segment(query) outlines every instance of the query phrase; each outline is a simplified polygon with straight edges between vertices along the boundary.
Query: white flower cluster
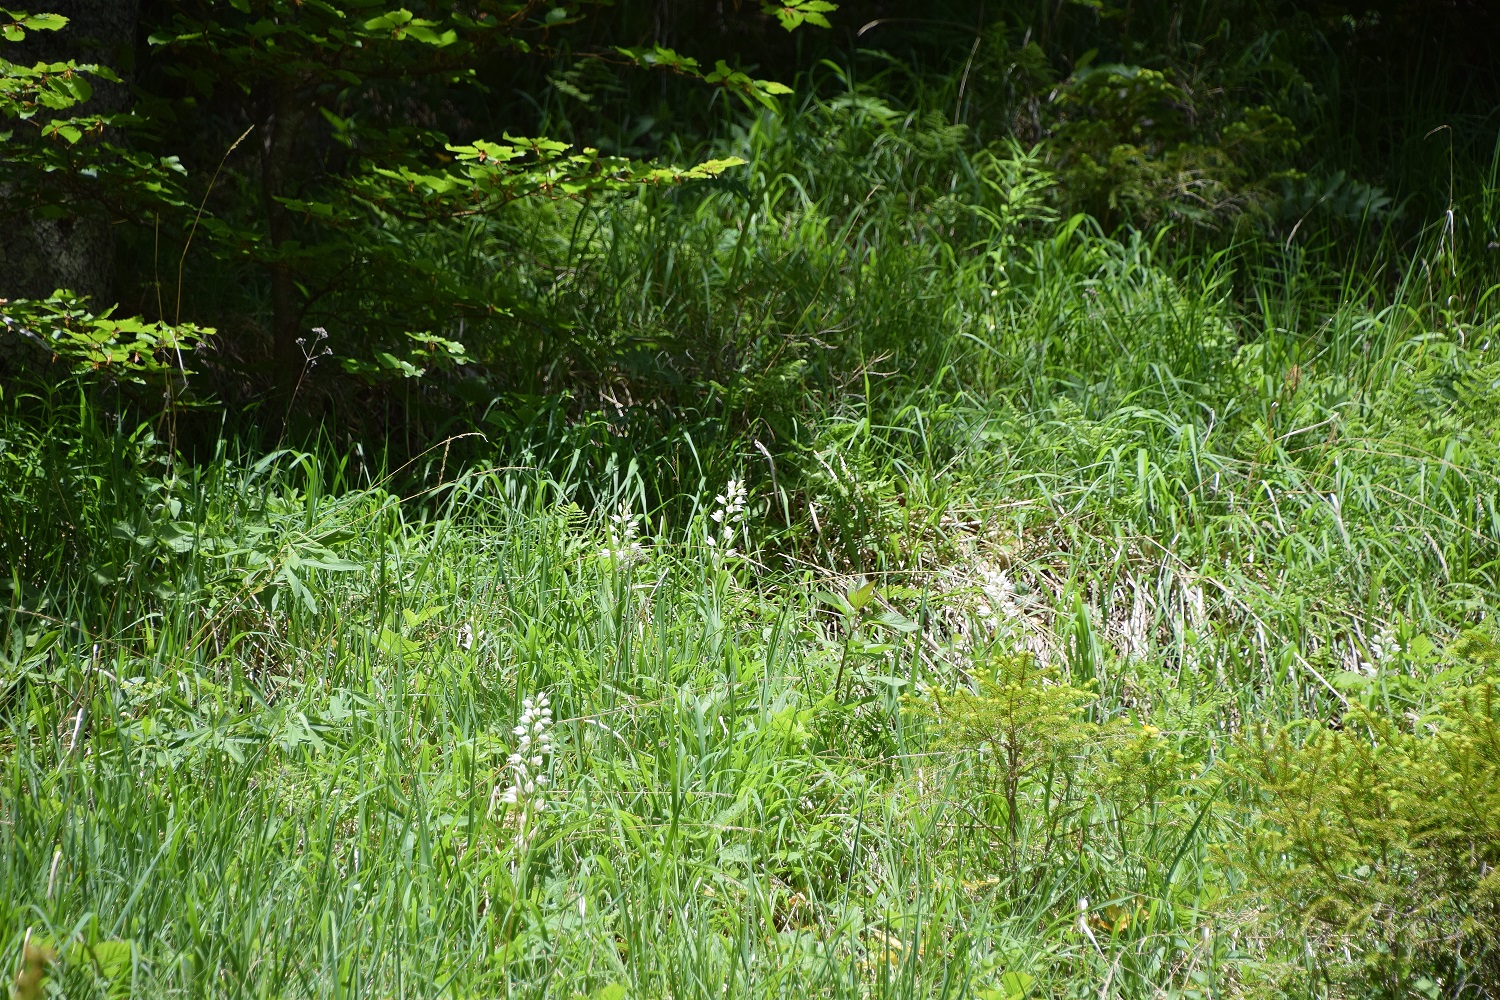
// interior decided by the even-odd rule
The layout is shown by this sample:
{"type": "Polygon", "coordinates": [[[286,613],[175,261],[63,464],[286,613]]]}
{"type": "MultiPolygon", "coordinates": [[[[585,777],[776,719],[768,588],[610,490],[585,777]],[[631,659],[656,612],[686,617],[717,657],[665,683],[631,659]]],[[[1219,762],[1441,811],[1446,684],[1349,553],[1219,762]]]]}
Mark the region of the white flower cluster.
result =
{"type": "Polygon", "coordinates": [[[615,513],[611,515],[609,523],[606,528],[607,536],[607,545],[599,551],[601,558],[611,559],[621,563],[632,563],[644,557],[645,551],[639,540],[638,524],[639,518],[631,509],[628,503],[622,502],[615,513]]]}
{"type": "Polygon", "coordinates": [[[511,783],[499,796],[498,801],[519,807],[523,829],[529,814],[546,811],[545,790],[549,780],[546,773],[547,759],[552,754],[552,718],[548,695],[541,693],[534,699],[528,698],[523,701],[523,710],[519,723],[512,731],[517,738],[516,749],[507,760],[511,775],[511,783]]]}
{"type": "Polygon", "coordinates": [[[1367,641],[1368,658],[1356,651],[1355,658],[1360,670],[1368,675],[1376,675],[1383,664],[1399,655],[1401,651],[1401,646],[1394,634],[1388,630],[1382,630],[1367,641]]]}
{"type": "Polygon", "coordinates": [[[708,546],[726,557],[733,557],[736,553],[733,544],[745,517],[747,492],[741,480],[730,479],[723,493],[714,498],[714,508],[708,515],[715,524],[705,531],[705,540],[708,546]]]}

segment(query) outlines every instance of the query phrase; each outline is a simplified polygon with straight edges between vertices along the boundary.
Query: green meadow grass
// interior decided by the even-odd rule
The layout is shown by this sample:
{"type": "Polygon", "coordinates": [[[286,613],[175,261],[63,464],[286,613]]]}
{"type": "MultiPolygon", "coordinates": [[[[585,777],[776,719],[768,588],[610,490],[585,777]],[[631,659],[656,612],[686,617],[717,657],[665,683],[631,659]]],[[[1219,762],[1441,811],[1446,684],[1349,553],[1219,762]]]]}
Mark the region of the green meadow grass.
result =
{"type": "Polygon", "coordinates": [[[164,424],[122,425],[100,389],[6,390],[0,452],[4,558],[10,569],[0,700],[0,940],[12,971],[28,948],[54,951],[46,988],[73,997],[1117,997],[1324,996],[1341,988],[1303,924],[1273,905],[1245,861],[1263,818],[1232,758],[1258,727],[1323,726],[1359,706],[1397,716],[1425,705],[1460,633],[1487,625],[1500,592],[1500,454],[1494,309],[1481,266],[1443,268],[1437,233],[1397,287],[1329,272],[1288,249],[1170,257],[1141,237],[1112,241],[1086,221],[1050,218],[1023,154],[974,165],[937,130],[852,103],[839,129],[784,135],[769,117],[738,140],[755,166],[746,190],[663,207],[642,199],[562,221],[550,208],[432,250],[565,316],[605,391],[636,385],[636,337],[698,359],[678,401],[739,386],[665,432],[650,414],[567,423],[549,409],[495,416],[488,458],[449,465],[442,446],[397,476],[335,447],[174,457],[164,424]],[[1037,738],[1009,815],[992,747],[959,745],[941,723],[941,700],[1026,651],[1083,695],[1072,724],[1096,743],[1037,738]],[[547,695],[554,718],[543,810],[505,801],[524,701],[547,695]],[[732,555],[714,511],[731,476],[751,484],[732,555]],[[844,173],[801,171],[808,158],[843,164],[844,173]]]}

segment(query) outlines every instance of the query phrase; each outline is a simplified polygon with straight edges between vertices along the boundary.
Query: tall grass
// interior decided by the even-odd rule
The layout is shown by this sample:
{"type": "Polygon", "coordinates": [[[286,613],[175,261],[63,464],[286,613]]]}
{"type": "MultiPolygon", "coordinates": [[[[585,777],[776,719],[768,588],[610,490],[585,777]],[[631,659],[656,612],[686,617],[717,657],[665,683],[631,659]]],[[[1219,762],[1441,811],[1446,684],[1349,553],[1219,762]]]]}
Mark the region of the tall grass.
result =
{"type": "Polygon", "coordinates": [[[3,653],[0,931],[10,969],[28,947],[55,951],[50,980],[71,996],[1200,996],[1326,992],[1319,956],[1290,925],[1270,925],[1234,856],[1256,814],[1224,762],[1247,727],[1338,719],[1353,702],[1401,709],[1401,679],[1429,677],[1416,640],[1439,649],[1493,613],[1500,529],[1493,274],[1456,258],[1438,224],[1390,282],[1330,271],[1315,256],[1254,245],[1200,257],[1054,215],[1041,162],[1018,149],[973,153],[948,124],[854,94],[787,119],[757,118],[733,142],[753,166],[740,186],[570,210],[528,208],[465,234],[429,233],[432,255],[527,304],[520,321],[495,321],[492,363],[516,366],[517,398],[476,414],[493,441],[480,452],[449,442],[396,471],[334,443],[257,455],[228,444],[194,463],[112,413],[96,389],[6,396],[0,431],[8,602],[3,653]],[[1025,651],[1084,692],[1105,760],[1029,771],[1014,828],[995,793],[991,750],[945,743],[931,694],[965,688],[993,661],[1025,651]],[[523,701],[543,692],[557,716],[546,811],[527,821],[501,800],[523,701]],[[754,489],[739,556],[704,544],[717,493],[735,475],[754,489]],[[640,552],[619,545],[621,503],[638,524],[640,552]],[[559,364],[580,396],[549,400],[559,364]]]}

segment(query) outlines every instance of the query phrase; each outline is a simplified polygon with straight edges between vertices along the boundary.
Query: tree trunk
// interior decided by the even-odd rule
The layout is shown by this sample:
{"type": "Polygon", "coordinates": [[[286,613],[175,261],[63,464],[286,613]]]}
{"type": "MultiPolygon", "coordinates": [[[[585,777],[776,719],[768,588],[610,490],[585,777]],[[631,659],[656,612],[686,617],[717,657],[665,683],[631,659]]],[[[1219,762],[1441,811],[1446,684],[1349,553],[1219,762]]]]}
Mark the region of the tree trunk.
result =
{"type": "MultiPolygon", "coordinates": [[[[282,250],[295,239],[292,214],[279,199],[290,195],[292,160],[296,141],[306,116],[306,110],[299,106],[295,92],[287,82],[279,82],[270,115],[263,123],[263,143],[261,181],[269,242],[273,251],[282,250]]],[[[293,401],[307,360],[298,339],[304,335],[300,329],[302,313],[295,275],[288,261],[275,260],[269,266],[272,314],[273,366],[277,393],[288,407],[293,401]]]]}
{"type": "MultiPolygon", "coordinates": [[[[0,298],[40,298],[62,287],[91,298],[95,312],[113,302],[114,242],[108,218],[81,212],[64,218],[45,218],[24,204],[17,204],[14,193],[0,182],[0,222],[5,228],[5,238],[0,241],[0,298]]],[[[116,84],[93,80],[93,98],[68,113],[76,115],[105,114],[123,111],[129,104],[128,74],[133,62],[133,50],[139,11],[139,0],[42,0],[25,7],[31,13],[59,13],[70,20],[60,32],[31,31],[22,43],[4,46],[4,57],[15,63],[73,61],[110,66],[126,83],[116,84]]]]}

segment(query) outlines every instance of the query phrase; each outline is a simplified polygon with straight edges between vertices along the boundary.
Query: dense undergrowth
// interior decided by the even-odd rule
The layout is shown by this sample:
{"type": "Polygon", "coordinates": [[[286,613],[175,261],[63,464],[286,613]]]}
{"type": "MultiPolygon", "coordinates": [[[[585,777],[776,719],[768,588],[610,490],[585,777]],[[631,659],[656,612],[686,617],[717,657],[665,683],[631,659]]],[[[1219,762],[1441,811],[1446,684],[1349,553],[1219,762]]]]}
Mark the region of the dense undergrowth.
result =
{"type": "Polygon", "coordinates": [[[619,982],[635,994],[987,995],[1320,993],[1347,981],[1402,991],[1493,979],[1488,963],[1495,823],[1492,730],[1485,661],[1454,646],[1494,606],[1496,542],[1492,329],[1475,323],[1435,329],[1421,307],[1344,301],[1312,332],[1235,311],[1218,273],[1170,274],[1139,240],[1115,243],[1079,224],[904,281],[942,283],[920,321],[956,330],[942,345],[877,342],[852,398],[812,426],[801,450],[720,445],[691,466],[692,439],[642,452],[694,491],[652,508],[640,463],[602,464],[599,444],[444,472],[437,449],[424,493],[402,497],[355,458],[296,451],[174,463],[157,426],[109,426],[99,397],[8,398],[6,545],[15,568],[7,632],[6,880],[11,939],[55,942],[67,988],[250,995],[592,993],[619,982]],[[546,692],[558,717],[547,808],[523,838],[514,807],[499,803],[521,699],[546,692]],[[1446,724],[1490,747],[1412,778],[1382,755],[1344,784],[1321,776],[1337,762],[1300,756],[1301,734],[1336,725],[1357,755],[1369,724],[1420,760],[1450,752],[1446,724]],[[740,469],[756,479],[738,555],[703,544],[717,488],[740,469]],[[1040,671],[955,708],[951,693],[1031,653],[1040,671]],[[1479,716],[1442,714],[1461,683],[1485,692],[1479,716]],[[863,395],[881,365],[931,373],[863,395]],[[1405,794],[1422,808],[1401,826],[1378,796],[1405,794]],[[51,404],[45,424],[20,414],[51,404]]]}
{"type": "Polygon", "coordinates": [[[0,557],[7,599],[0,662],[0,951],[20,996],[1157,997],[1485,997],[1500,991],[1500,738],[1493,612],[1500,595],[1500,358],[1495,265],[1482,237],[1495,192],[1493,168],[1456,174],[1453,211],[1399,228],[1372,196],[1282,222],[1272,209],[1208,232],[1158,197],[1154,228],[1118,228],[1066,200],[1086,147],[983,143],[945,117],[959,74],[910,101],[856,85],[783,114],[740,115],[712,149],[748,164],[714,183],[592,202],[520,203],[481,221],[392,232],[431,273],[512,306],[469,327],[467,363],[374,393],[321,377],[315,341],[305,371],[326,422],[309,434],[234,378],[233,342],[198,362],[259,410],[228,417],[179,381],[36,378],[6,382],[0,402],[0,557]]]}

